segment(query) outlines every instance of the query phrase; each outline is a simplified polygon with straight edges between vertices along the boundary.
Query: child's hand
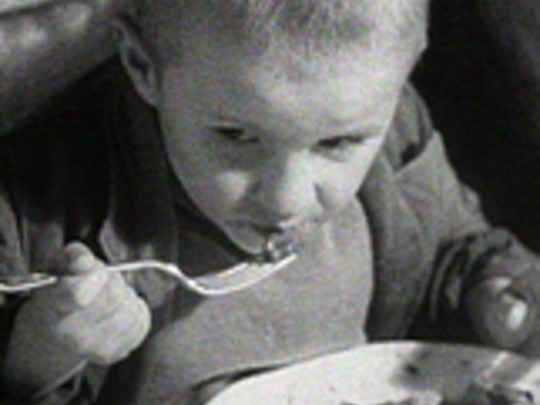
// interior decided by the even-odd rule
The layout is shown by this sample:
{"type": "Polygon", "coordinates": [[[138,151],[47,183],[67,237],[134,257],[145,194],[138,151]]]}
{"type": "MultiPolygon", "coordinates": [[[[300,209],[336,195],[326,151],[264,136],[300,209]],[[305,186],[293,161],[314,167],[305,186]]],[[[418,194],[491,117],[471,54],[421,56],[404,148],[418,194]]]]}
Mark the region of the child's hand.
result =
{"type": "Polygon", "coordinates": [[[488,344],[507,349],[516,349],[530,336],[535,326],[538,311],[536,293],[540,279],[540,274],[533,272],[527,277],[515,280],[505,277],[496,277],[483,281],[469,291],[465,298],[465,306],[474,329],[479,338],[488,344]]]}
{"type": "Polygon", "coordinates": [[[120,274],[107,272],[106,265],[95,257],[86,246],[79,243],[72,243],[66,247],[54,264],[57,273],[63,276],[57,284],[34,292],[28,302],[24,304],[17,315],[7,354],[7,375],[22,385],[42,386],[60,378],[62,374],[85,361],[106,365],[119,361],[140,345],[150,329],[150,312],[148,307],[124,281],[120,274]]]}
{"type": "Polygon", "coordinates": [[[103,364],[111,364],[124,358],[143,341],[150,327],[150,312],[147,306],[125,282],[120,274],[107,272],[106,265],[95,257],[86,246],[79,243],[73,243],[67,246],[55,263],[58,272],[65,275],[57,285],[37,292],[26,305],[21,316],[26,312],[38,311],[44,313],[43,308],[48,307],[46,314],[51,336],[55,342],[84,356],[92,362],[103,364]]]}

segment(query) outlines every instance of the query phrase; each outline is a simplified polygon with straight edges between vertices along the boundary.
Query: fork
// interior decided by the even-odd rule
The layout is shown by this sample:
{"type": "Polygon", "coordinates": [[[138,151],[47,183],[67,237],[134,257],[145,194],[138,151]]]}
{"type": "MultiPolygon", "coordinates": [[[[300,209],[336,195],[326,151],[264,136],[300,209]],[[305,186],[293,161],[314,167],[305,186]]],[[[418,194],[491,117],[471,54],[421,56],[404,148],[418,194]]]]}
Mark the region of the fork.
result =
{"type": "MultiPolygon", "coordinates": [[[[202,296],[217,296],[229,294],[249,287],[259,282],[286,267],[297,259],[297,253],[290,251],[275,261],[267,261],[255,260],[243,262],[218,273],[191,278],[177,265],[156,260],[142,260],[111,265],[107,267],[107,271],[116,272],[130,272],[156,270],[160,271],[176,279],[186,288],[202,296]]],[[[18,293],[27,292],[54,284],[59,281],[58,277],[50,274],[33,272],[23,275],[10,275],[0,276],[0,293],[18,293]]]]}

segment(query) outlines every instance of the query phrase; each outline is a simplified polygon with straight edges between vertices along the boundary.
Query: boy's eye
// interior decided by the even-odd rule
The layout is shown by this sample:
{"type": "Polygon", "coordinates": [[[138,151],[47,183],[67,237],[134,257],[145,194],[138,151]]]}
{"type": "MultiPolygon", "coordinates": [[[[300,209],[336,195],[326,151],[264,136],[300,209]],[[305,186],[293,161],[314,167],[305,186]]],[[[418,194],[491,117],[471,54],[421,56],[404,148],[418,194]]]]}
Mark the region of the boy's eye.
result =
{"type": "Polygon", "coordinates": [[[322,140],[318,142],[317,146],[321,148],[330,149],[336,149],[345,148],[358,145],[364,142],[365,138],[359,136],[346,135],[348,136],[341,136],[333,137],[322,140]]]}
{"type": "Polygon", "coordinates": [[[249,134],[242,128],[228,127],[214,127],[213,130],[220,135],[230,140],[238,142],[251,143],[257,141],[257,137],[249,134]]]}
{"type": "Polygon", "coordinates": [[[347,136],[336,136],[319,141],[316,146],[316,150],[320,151],[323,154],[333,159],[342,160],[346,160],[350,157],[352,157],[357,147],[364,143],[366,138],[362,136],[345,135],[347,136]]]}

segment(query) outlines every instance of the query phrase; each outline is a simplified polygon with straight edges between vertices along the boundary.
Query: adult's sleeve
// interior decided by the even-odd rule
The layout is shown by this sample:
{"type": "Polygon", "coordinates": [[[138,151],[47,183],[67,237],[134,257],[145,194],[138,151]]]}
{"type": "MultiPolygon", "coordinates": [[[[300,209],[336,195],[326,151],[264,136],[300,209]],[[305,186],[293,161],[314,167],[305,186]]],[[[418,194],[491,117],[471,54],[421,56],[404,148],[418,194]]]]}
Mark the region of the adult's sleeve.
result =
{"type": "MultiPolygon", "coordinates": [[[[440,204],[439,211],[437,252],[428,299],[428,312],[432,322],[458,339],[475,342],[485,342],[487,337],[478,335],[471,323],[464,299],[467,293],[484,281],[496,278],[509,279],[509,286],[525,278],[533,279],[540,276],[540,261],[538,255],[526,248],[509,230],[492,227],[482,213],[480,201],[477,194],[459,180],[446,155],[443,143],[439,134],[435,130],[430,141],[433,155],[431,171],[437,174],[437,191],[440,204]]],[[[531,283],[524,292],[528,305],[537,307],[540,302],[539,284],[531,283]]]]}
{"type": "MultiPolygon", "coordinates": [[[[475,332],[467,308],[467,294],[486,281],[504,277],[512,285],[525,277],[533,278],[538,273],[539,261],[537,256],[522,245],[512,233],[507,230],[492,227],[484,217],[478,195],[459,179],[447,156],[442,137],[433,127],[428,111],[420,97],[410,87],[405,89],[403,100],[399,107],[395,127],[395,138],[386,146],[385,154],[395,171],[397,185],[418,217],[426,239],[430,241],[433,260],[430,283],[425,298],[425,310],[418,314],[416,325],[422,325],[423,331],[410,330],[412,337],[426,337],[463,340],[475,342],[485,342],[485,336],[475,332]]],[[[526,295],[531,298],[529,304],[536,307],[540,300],[532,282],[526,295]]]]}

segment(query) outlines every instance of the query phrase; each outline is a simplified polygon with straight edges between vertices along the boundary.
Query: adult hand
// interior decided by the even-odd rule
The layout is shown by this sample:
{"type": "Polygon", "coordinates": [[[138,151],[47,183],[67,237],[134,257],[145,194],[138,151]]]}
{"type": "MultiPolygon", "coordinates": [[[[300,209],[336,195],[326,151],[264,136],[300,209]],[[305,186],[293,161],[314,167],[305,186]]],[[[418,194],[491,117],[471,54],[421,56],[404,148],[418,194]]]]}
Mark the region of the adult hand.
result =
{"type": "MultiPolygon", "coordinates": [[[[470,290],[465,297],[465,306],[474,329],[479,338],[488,344],[501,348],[523,351],[523,346],[531,337],[537,328],[540,300],[540,272],[533,269],[517,279],[511,279],[507,277],[496,277],[485,280],[470,290]]],[[[536,351],[540,354],[540,344],[536,351]]],[[[528,349],[527,354],[535,354],[528,349]]]]}

